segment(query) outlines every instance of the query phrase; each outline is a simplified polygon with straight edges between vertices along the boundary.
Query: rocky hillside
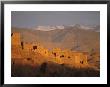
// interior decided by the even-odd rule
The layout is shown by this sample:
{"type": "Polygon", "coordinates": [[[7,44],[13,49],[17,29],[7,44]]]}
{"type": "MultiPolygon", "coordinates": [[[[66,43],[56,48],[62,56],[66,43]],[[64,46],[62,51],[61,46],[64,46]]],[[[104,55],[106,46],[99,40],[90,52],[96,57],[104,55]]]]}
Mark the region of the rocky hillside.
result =
{"type": "Polygon", "coordinates": [[[22,40],[25,42],[38,42],[44,45],[46,48],[51,49],[57,47],[64,49],[78,50],[87,51],[91,51],[91,49],[94,49],[98,51],[100,47],[100,33],[98,32],[93,31],[89,30],[75,29],[73,28],[59,29],[48,31],[33,30],[31,29],[24,29],[12,28],[12,32],[20,32],[22,35],[22,40]],[[28,36],[30,37],[27,37],[28,36]]]}

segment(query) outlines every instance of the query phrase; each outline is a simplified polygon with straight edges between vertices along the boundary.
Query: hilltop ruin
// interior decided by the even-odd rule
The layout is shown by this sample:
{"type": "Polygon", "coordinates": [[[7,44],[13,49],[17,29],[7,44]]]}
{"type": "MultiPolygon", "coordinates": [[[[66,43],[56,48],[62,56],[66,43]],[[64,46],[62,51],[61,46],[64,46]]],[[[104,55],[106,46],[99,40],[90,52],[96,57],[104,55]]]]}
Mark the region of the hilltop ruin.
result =
{"type": "MultiPolygon", "coordinates": [[[[78,67],[87,66],[88,64],[87,60],[88,58],[88,53],[86,52],[79,52],[68,50],[64,49],[66,50],[63,50],[59,48],[54,48],[53,50],[49,50],[44,47],[40,44],[36,42],[28,43],[30,42],[25,42],[21,41],[21,34],[17,32],[13,33],[11,35],[11,50],[12,48],[11,57],[13,61],[14,59],[13,63],[15,63],[15,60],[19,59],[20,60],[29,60],[33,59],[34,60],[38,58],[37,56],[39,55],[43,57],[40,58],[43,58],[44,56],[44,61],[50,61],[60,64],[66,64],[70,66],[80,66],[78,67]]],[[[36,64],[36,62],[34,61],[31,63],[36,64]]]]}

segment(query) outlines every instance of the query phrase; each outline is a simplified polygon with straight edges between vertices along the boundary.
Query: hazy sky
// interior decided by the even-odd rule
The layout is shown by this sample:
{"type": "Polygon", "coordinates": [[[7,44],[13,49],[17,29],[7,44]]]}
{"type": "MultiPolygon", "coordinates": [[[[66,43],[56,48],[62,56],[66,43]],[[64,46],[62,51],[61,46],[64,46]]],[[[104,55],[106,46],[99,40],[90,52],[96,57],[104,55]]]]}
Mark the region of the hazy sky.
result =
{"type": "Polygon", "coordinates": [[[100,12],[98,11],[58,11],[60,12],[56,11],[34,11],[36,12],[30,11],[12,11],[11,15],[12,19],[11,17],[12,21],[11,19],[12,26],[17,27],[22,27],[29,28],[33,27],[31,28],[38,26],[44,26],[53,25],[51,26],[60,25],[71,25],[76,24],[91,25],[99,25],[100,23],[100,12]]]}

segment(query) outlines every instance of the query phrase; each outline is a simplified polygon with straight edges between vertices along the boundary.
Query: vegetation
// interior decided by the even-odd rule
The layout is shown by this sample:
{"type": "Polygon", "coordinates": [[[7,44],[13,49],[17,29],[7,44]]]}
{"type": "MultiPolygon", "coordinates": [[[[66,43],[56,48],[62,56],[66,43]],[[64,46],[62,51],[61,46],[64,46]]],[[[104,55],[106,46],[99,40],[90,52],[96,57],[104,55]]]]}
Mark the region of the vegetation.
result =
{"type": "Polygon", "coordinates": [[[99,71],[94,69],[94,68],[89,67],[87,68],[77,68],[73,67],[73,68],[68,66],[68,65],[63,64],[59,64],[50,62],[45,62],[40,65],[38,64],[39,65],[35,64],[37,65],[33,66],[29,64],[24,64],[26,65],[22,64],[16,64],[12,65],[11,70],[12,70],[11,73],[12,71],[12,76],[17,77],[95,77],[100,76],[99,71]]]}

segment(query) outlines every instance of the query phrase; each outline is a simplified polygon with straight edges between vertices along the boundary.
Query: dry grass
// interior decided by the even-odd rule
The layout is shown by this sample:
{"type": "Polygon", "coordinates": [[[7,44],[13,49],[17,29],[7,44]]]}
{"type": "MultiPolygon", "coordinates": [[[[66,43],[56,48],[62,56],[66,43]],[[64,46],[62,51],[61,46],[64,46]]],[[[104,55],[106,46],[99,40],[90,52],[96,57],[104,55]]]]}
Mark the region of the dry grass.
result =
{"type": "Polygon", "coordinates": [[[59,64],[51,62],[45,62],[41,64],[35,64],[33,67],[31,60],[27,60],[31,63],[23,64],[21,62],[17,63],[17,62],[13,64],[12,62],[11,73],[13,77],[96,77],[100,76],[100,72],[97,70],[96,70],[93,68],[87,67],[89,68],[76,68],[74,67],[72,68],[64,64],[59,64]]]}

